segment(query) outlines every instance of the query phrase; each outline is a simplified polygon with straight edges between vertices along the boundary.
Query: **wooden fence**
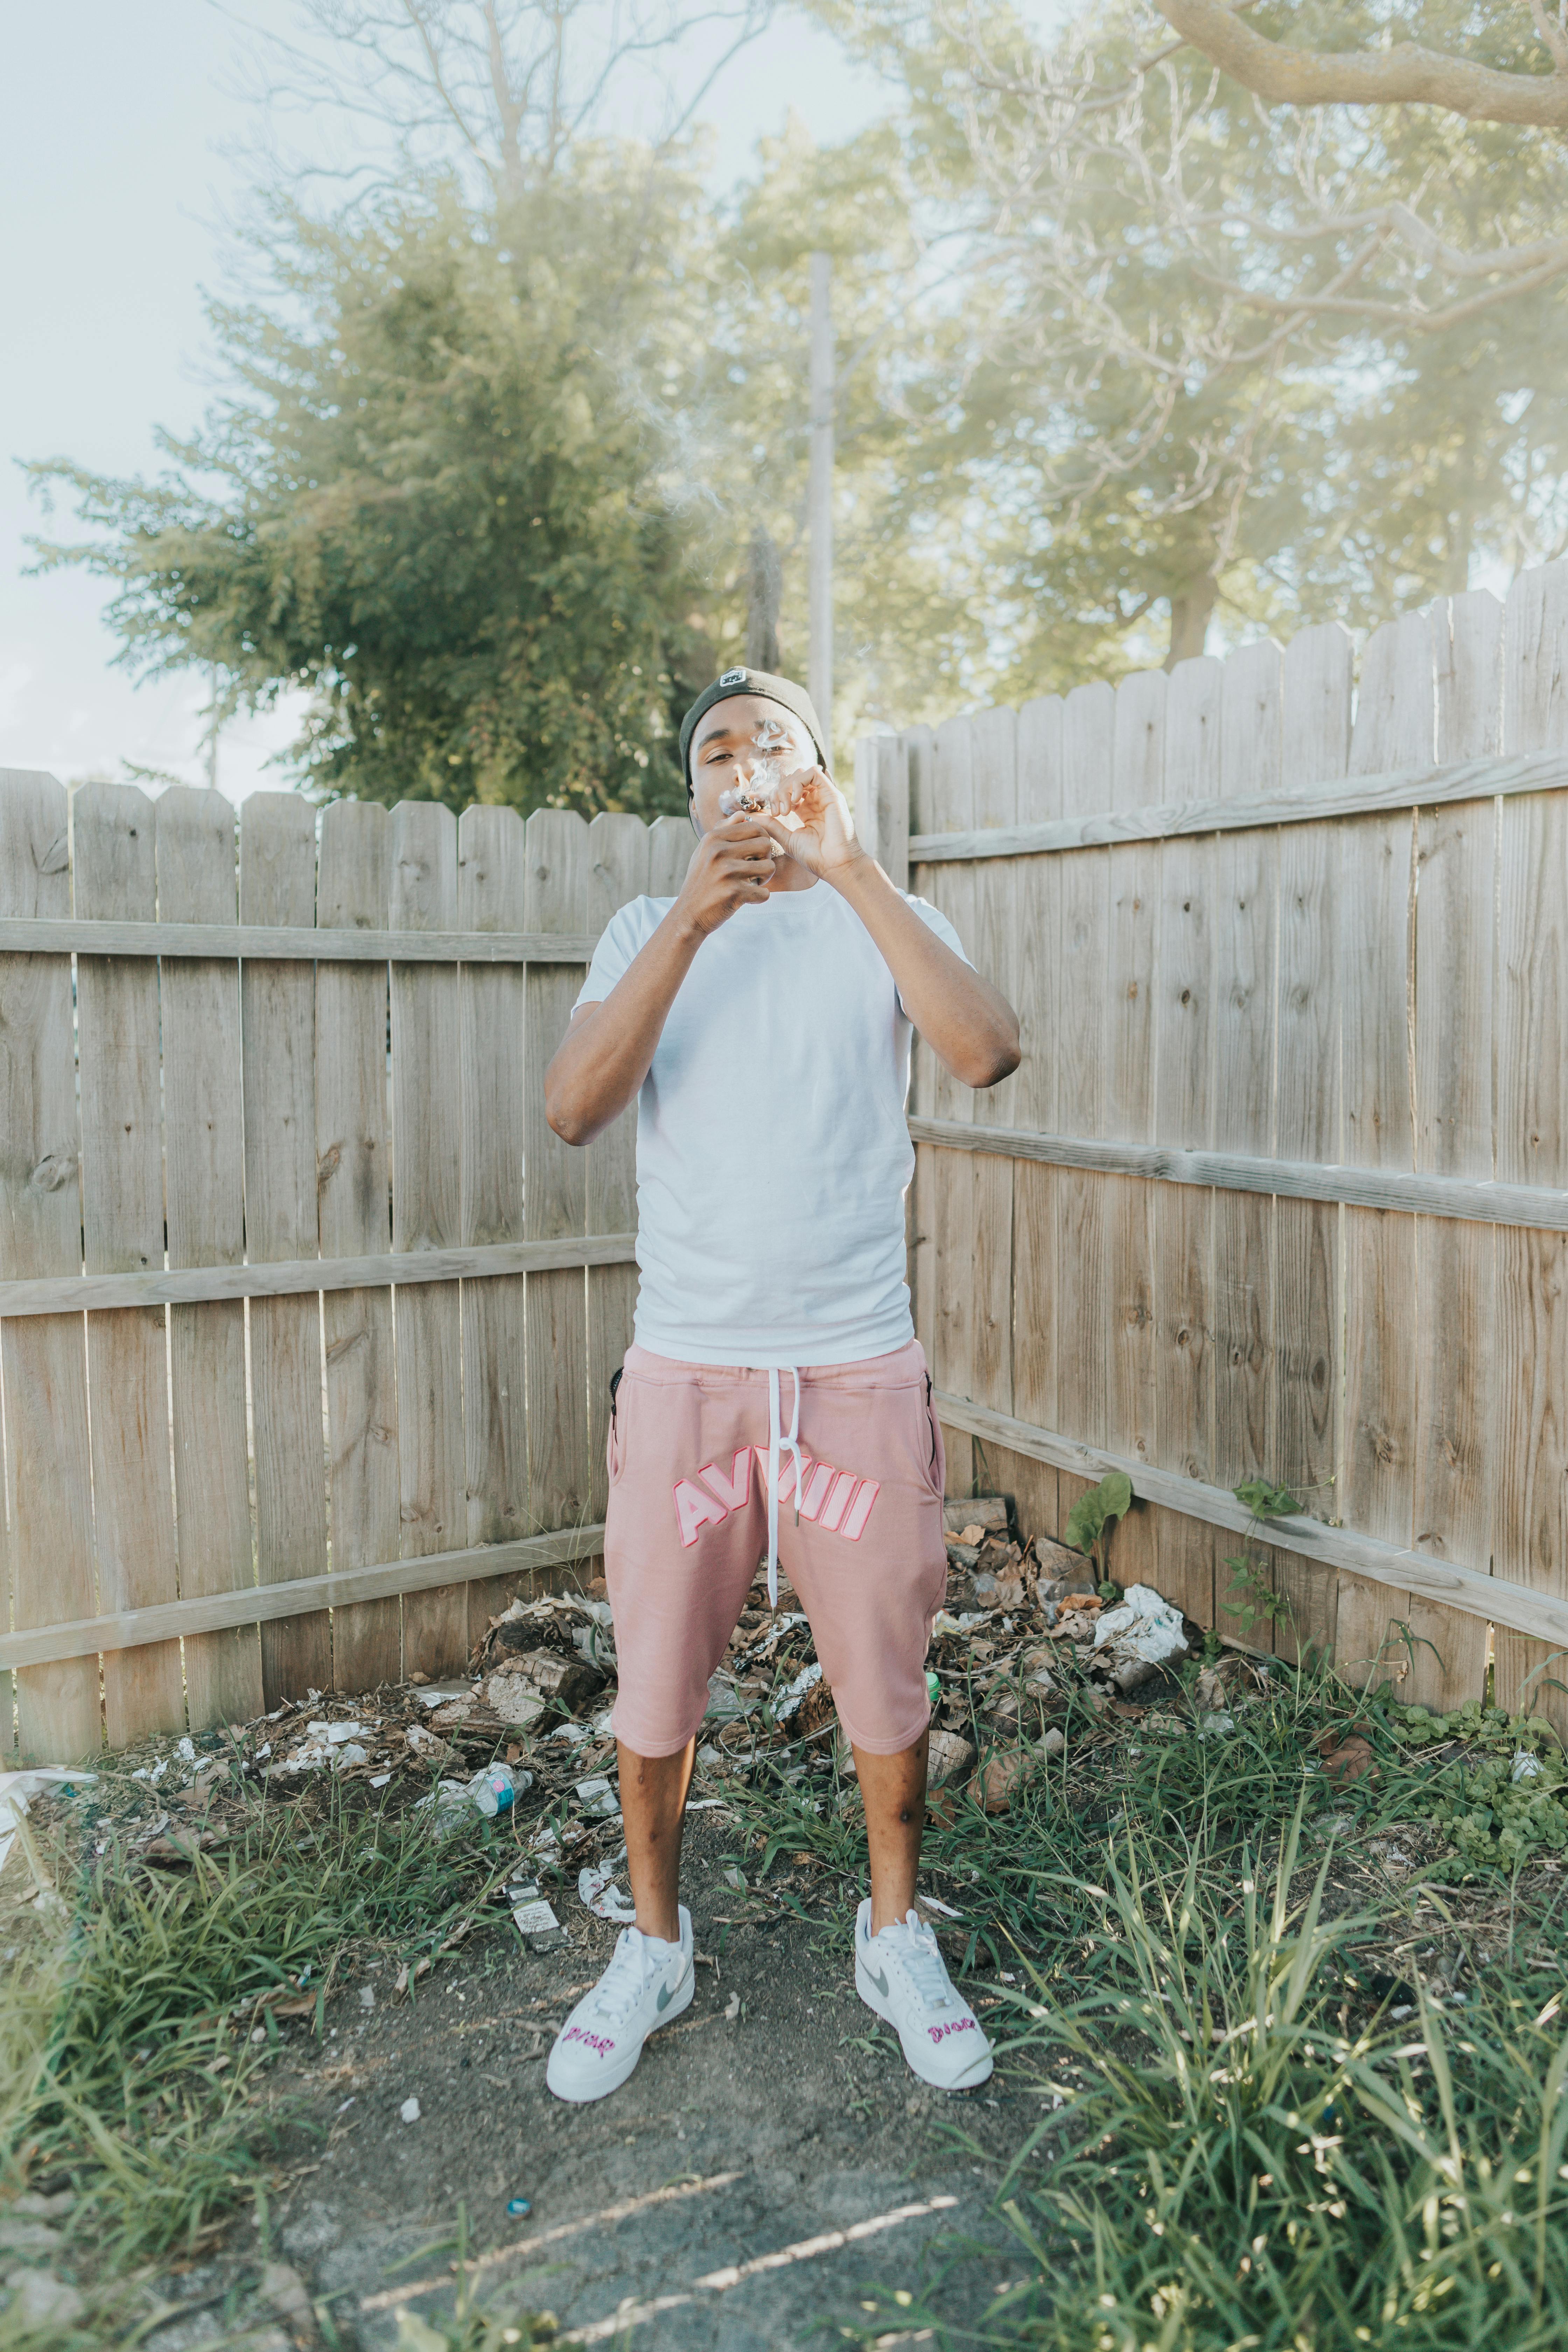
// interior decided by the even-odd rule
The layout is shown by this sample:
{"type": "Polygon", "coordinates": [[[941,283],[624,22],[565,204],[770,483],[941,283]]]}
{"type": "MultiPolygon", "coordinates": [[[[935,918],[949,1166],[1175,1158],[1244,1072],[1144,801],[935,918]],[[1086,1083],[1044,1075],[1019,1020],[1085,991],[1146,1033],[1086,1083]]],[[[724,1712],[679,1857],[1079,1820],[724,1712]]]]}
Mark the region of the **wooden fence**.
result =
{"type": "MultiPolygon", "coordinates": [[[[1239,1481],[1282,1481],[1308,1506],[1265,1553],[1279,1648],[1331,1647],[1348,1672],[1403,1671],[1405,1694],[1449,1704],[1481,1693],[1492,1643],[1499,1697],[1563,1708],[1568,1610],[1568,564],[1394,622],[1366,645],[1356,692],[1350,639],[1331,625],[1297,637],[862,744],[857,819],[889,871],[933,897],[1023,1014],[1026,1057],[1014,1077],[976,1096],[916,1054],[910,1246],[917,1322],[938,1379],[953,1491],[1003,1485],[1035,1528],[1057,1528],[1084,1481],[1123,1465],[1140,1496],[1113,1559],[1227,1631],[1239,1481]]],[[[596,934],[618,904],[678,887],[691,849],[685,821],[338,805],[259,793],[236,814],[216,793],[89,785],[0,773],[0,1417],[6,1494],[0,1574],[0,1717],[35,1759],[247,1717],[281,1696],[458,1670],[498,1596],[595,1555],[602,1530],[605,1387],[630,1334],[635,1191],[629,1118],[584,1153],[548,1133],[540,1087],[596,934]]]]}
{"type": "MultiPolygon", "coordinates": [[[[319,814],[296,794],[259,793],[234,808],[216,793],[91,785],[68,795],[51,777],[0,773],[0,1425],[5,1433],[5,1555],[0,1559],[0,1667],[14,1696],[25,1758],[73,1759],[96,1747],[253,1716],[310,1688],[367,1688],[416,1665],[434,1677],[461,1668],[488,1612],[521,1581],[596,1550],[604,1504],[604,1394],[630,1334],[636,1217],[630,1119],[584,1152],[570,1152],[547,1131],[540,1080],[581,982],[592,941],[616,906],[679,885],[692,845],[685,821],[342,804],[319,814]]],[[[0,1756],[10,1745],[13,1694],[0,1671],[0,1756]]]]}
{"type": "Polygon", "coordinates": [[[950,913],[975,960],[1021,1008],[1026,1058],[1003,1086],[974,1095],[919,1054],[910,1121],[919,1144],[911,1239],[917,1322],[942,1393],[952,1489],[1013,1487],[1036,1526],[1057,1527],[1088,1476],[1125,1465],[1142,1503],[1115,1538],[1115,1573],[1153,1581],[1205,1622],[1237,1630],[1228,1565],[1247,1517],[1229,1490],[1252,1477],[1287,1483],[1307,1505],[1265,1559],[1281,1651],[1329,1646],[1352,1675],[1403,1671],[1403,1695],[1447,1705],[1482,1695],[1492,1627],[1498,1698],[1543,1704],[1561,1725],[1568,1631],[1568,566],[1522,574],[1507,600],[1466,593],[1377,630],[1354,677],[1351,639],[1336,625],[1030,703],[861,746],[860,820],[891,868],[950,913]]]}

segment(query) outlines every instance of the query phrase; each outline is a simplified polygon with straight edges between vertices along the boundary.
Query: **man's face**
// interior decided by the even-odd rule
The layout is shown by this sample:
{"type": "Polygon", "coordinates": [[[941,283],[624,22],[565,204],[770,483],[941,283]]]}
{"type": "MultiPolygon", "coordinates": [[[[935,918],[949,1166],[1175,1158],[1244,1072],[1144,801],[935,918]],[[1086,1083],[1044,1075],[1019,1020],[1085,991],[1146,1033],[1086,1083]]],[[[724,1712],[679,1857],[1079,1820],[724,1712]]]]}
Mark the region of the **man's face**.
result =
{"type": "Polygon", "coordinates": [[[690,751],[690,771],[694,813],[700,832],[706,833],[725,821],[719,807],[721,794],[743,781],[753,761],[780,776],[816,765],[816,752],[807,729],[781,704],[760,695],[737,695],[714,705],[699,724],[690,751]],[[783,733],[773,740],[778,755],[763,761],[756,737],[764,721],[783,733]]]}

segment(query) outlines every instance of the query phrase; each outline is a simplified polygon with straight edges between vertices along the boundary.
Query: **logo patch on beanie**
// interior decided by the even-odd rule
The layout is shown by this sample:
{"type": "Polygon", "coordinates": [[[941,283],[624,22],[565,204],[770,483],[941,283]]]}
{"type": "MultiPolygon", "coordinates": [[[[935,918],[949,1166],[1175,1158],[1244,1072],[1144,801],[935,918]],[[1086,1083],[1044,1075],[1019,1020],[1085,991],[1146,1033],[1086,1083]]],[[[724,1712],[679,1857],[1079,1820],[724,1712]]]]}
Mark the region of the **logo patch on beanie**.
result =
{"type": "Polygon", "coordinates": [[[747,681],[748,672],[743,667],[729,670],[721,677],[718,682],[721,687],[742,685],[747,681]]]}

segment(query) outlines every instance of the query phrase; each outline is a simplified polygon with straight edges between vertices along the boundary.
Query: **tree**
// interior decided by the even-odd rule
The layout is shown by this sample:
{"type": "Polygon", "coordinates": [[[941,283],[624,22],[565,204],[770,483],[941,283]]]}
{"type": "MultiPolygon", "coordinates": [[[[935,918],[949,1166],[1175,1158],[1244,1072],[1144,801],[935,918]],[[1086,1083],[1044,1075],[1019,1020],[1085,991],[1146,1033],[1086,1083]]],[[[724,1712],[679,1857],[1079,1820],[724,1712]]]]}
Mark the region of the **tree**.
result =
{"type": "MultiPolygon", "coordinates": [[[[919,26],[895,7],[868,34],[928,124],[961,120],[985,218],[976,221],[974,262],[989,298],[948,412],[948,460],[984,491],[994,581],[1035,625],[1021,625],[1018,688],[1051,679],[1066,646],[1081,669],[1149,657],[1152,622],[1168,614],[1168,658],[1199,650],[1216,606],[1234,625],[1335,611],[1353,620],[1465,583],[1477,557],[1552,553],[1561,534],[1568,447],[1563,361],[1568,355],[1568,247],[1555,235],[1568,195],[1562,142],[1546,134],[1399,106],[1274,112],[1159,24],[1149,8],[1124,4],[1083,15],[1043,48],[1005,6],[952,8],[919,26]]],[[[1512,61],[1521,11],[1509,0],[1309,0],[1248,11],[1247,25],[1365,47],[1412,26],[1475,32],[1494,60],[1512,61]]]]}
{"type": "Polygon", "coordinates": [[[662,457],[626,383],[658,368],[670,310],[658,273],[679,267],[692,193],[678,176],[599,159],[516,201],[489,232],[439,185],[323,226],[290,208],[275,212],[269,248],[279,299],[244,310],[214,310],[214,327],[242,388],[186,443],[166,441],[175,469],[157,483],[105,479],[61,460],[35,471],[74,490],[107,541],[42,551],[45,562],[83,562],[118,583],[110,615],[133,667],[220,663],[236,698],[264,704],[287,686],[309,686],[314,700],[298,754],[308,782],[324,794],[627,808],[646,813],[685,805],[672,746],[679,710],[708,667],[691,616],[696,585],[658,478],[662,457]],[[629,279],[602,259],[635,251],[644,258],[629,279]]]}

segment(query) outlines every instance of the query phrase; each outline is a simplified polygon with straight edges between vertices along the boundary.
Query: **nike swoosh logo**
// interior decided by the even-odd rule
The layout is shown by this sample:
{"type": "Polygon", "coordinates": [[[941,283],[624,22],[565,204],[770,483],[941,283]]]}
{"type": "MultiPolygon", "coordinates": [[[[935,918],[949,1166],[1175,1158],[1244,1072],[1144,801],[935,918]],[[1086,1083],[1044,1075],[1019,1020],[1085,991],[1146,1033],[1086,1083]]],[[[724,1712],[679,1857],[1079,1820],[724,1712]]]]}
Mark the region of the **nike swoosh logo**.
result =
{"type": "Polygon", "coordinates": [[[885,1975],[870,1969],[869,1965],[866,1963],[866,1972],[870,1980],[884,1998],[889,1997],[889,1985],[885,1975]]]}
{"type": "Polygon", "coordinates": [[[661,2014],[674,1997],[674,1990],[668,1985],[660,1986],[656,2001],[656,2009],[661,2014]]]}

